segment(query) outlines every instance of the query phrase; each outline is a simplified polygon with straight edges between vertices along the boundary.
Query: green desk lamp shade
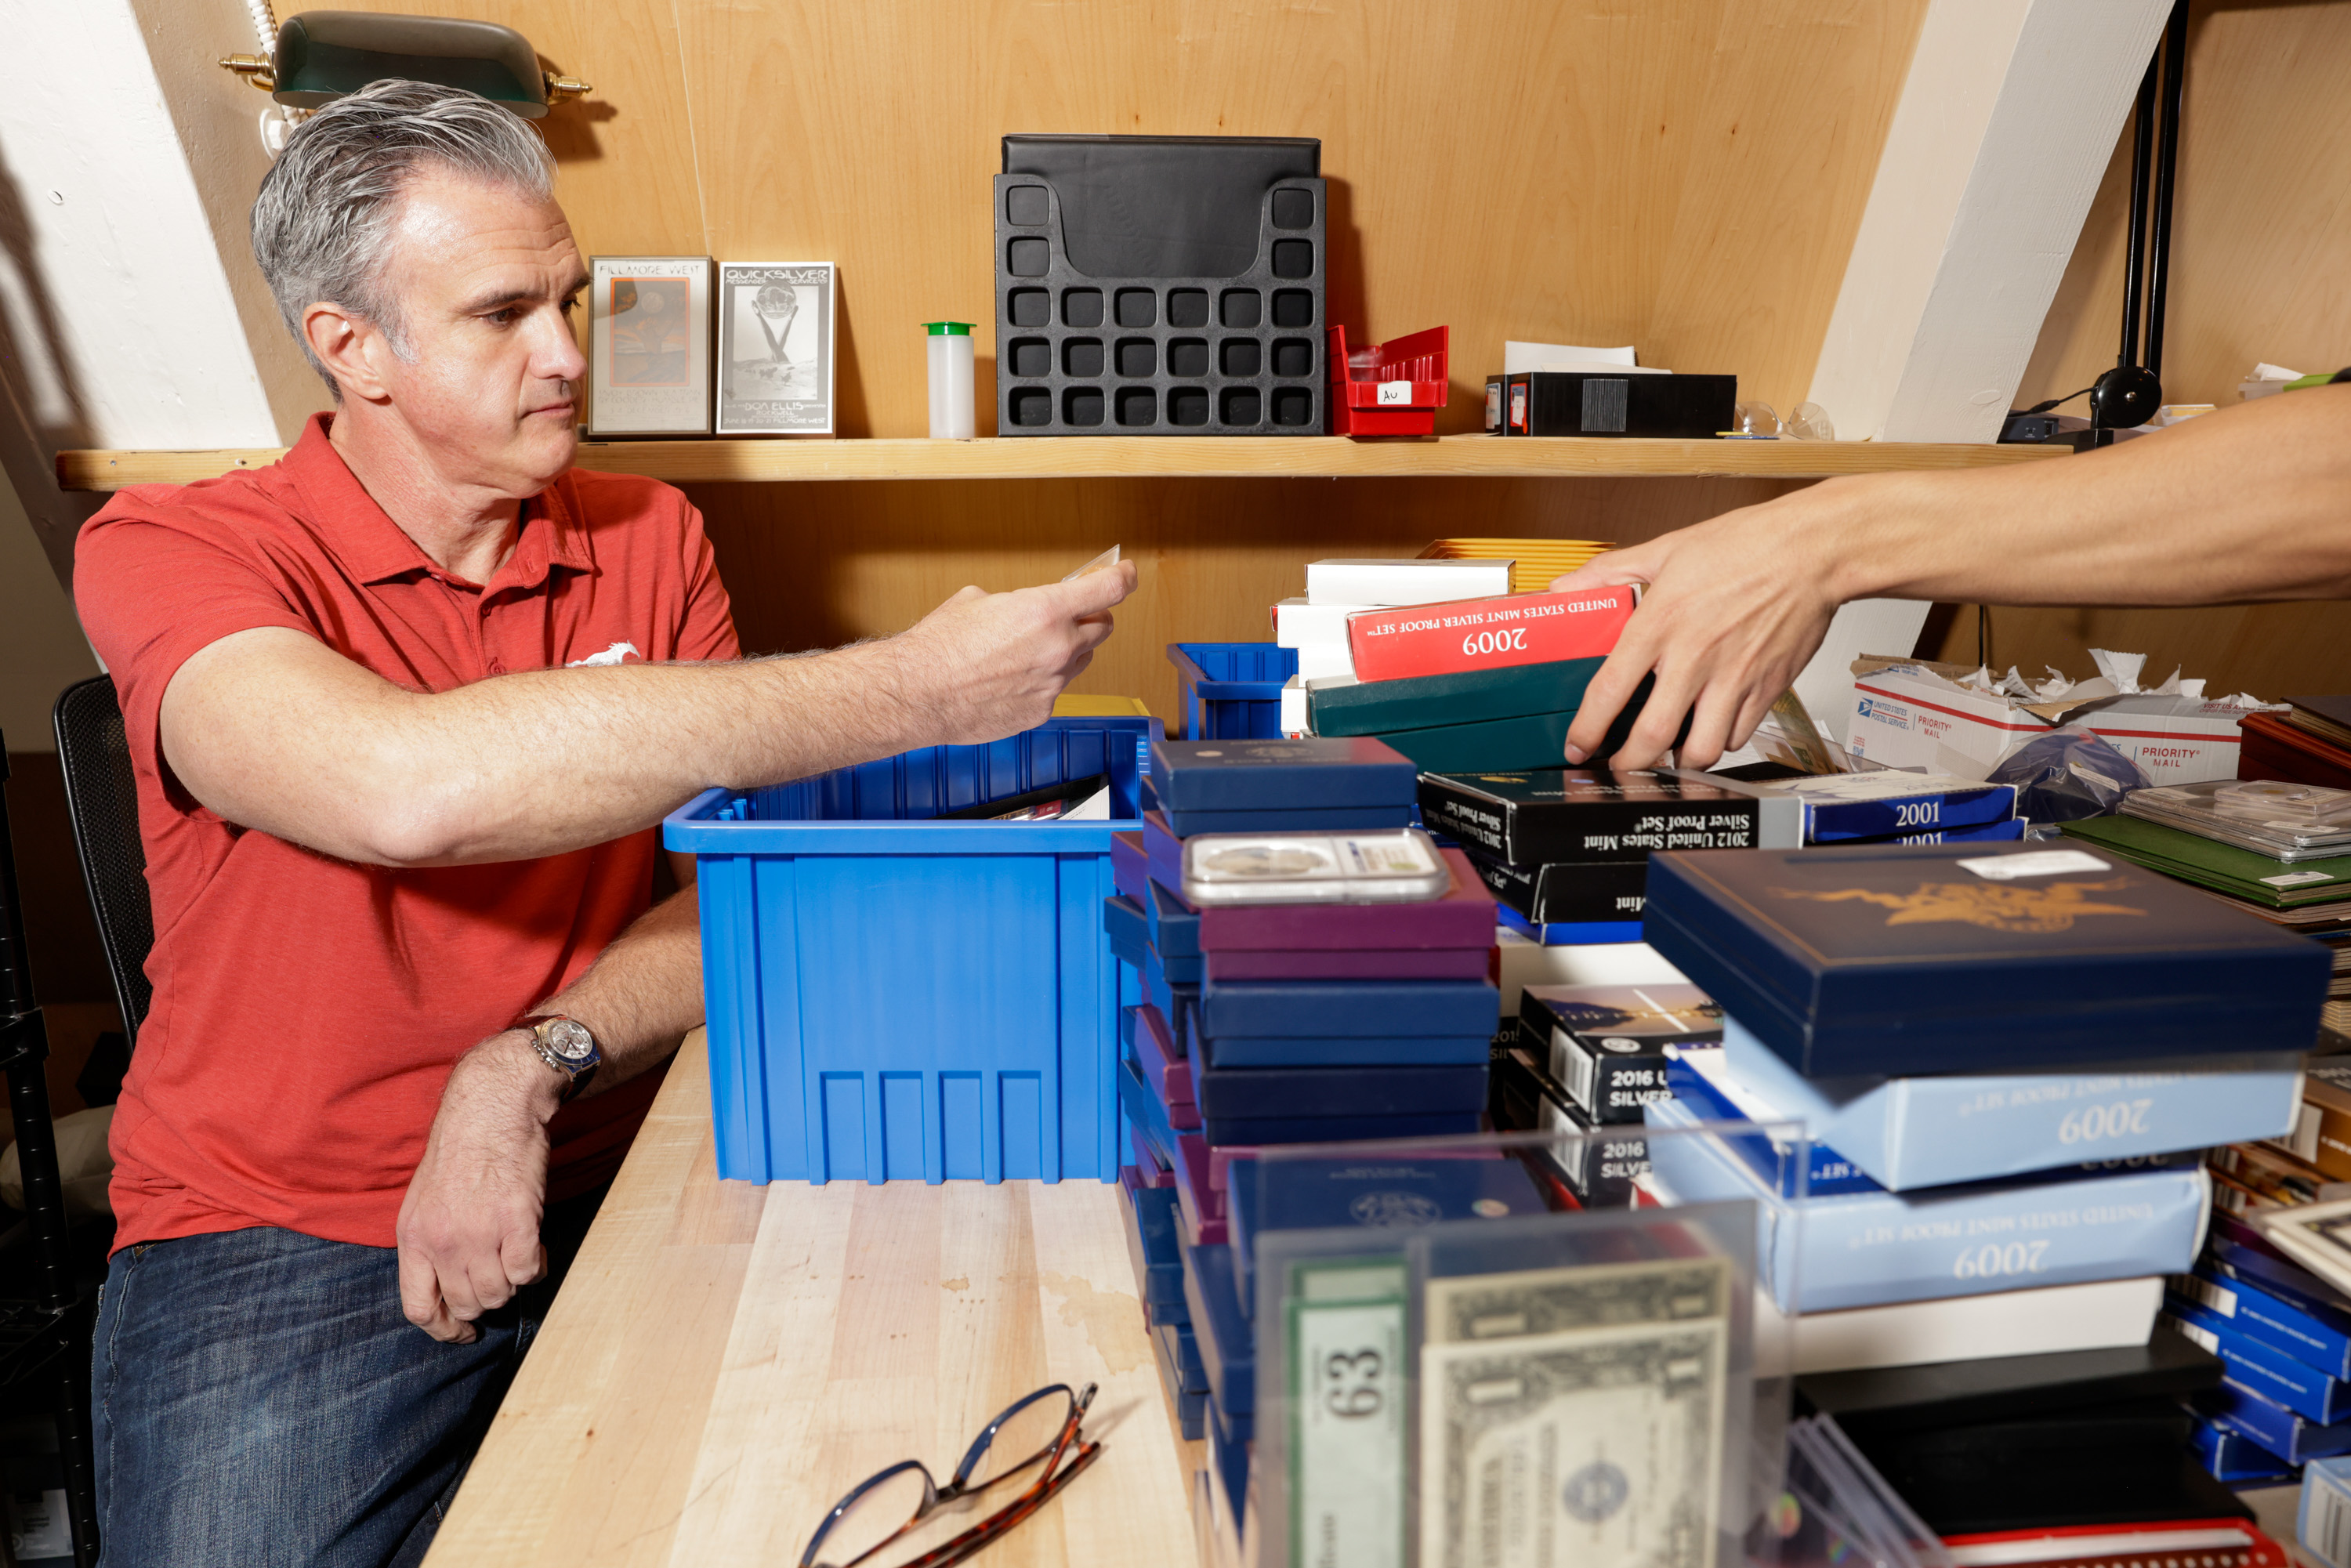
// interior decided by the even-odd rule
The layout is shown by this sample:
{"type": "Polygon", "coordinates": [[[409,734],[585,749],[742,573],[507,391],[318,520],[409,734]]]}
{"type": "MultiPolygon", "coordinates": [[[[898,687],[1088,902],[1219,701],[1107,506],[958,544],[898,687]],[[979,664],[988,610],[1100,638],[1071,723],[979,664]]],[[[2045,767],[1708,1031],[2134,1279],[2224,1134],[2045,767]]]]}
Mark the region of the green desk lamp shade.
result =
{"type": "Polygon", "coordinates": [[[546,78],[529,41],[513,29],[482,21],[339,11],[310,11],[291,17],[279,28],[275,58],[275,100],[297,108],[316,109],[382,78],[399,78],[428,82],[470,90],[530,120],[543,117],[548,110],[546,78]]]}

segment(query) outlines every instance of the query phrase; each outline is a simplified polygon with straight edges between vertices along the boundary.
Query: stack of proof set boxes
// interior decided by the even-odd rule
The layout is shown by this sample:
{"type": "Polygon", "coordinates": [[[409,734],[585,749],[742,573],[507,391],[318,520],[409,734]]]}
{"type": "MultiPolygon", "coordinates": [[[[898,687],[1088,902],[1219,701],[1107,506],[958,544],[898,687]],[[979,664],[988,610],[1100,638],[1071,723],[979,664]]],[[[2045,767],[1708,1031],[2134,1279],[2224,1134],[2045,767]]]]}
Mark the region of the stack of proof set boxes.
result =
{"type": "Polygon", "coordinates": [[[1734,1140],[1660,1142],[1650,1180],[1681,1201],[1768,1196],[1801,1207],[1802,1220],[1761,1238],[1782,1258],[1782,1311],[1799,1313],[1798,1354],[1874,1365],[2013,1355],[2145,1343],[2162,1299],[2162,1280],[2193,1262],[2207,1226],[2210,1185],[2196,1150],[2287,1131],[2297,1114],[2302,1055],[2314,1041],[2328,965],[2325,950],[2135,866],[2072,850],[2013,845],[1873,845],[1659,854],[1651,861],[1646,939],[1723,1009],[1721,1044],[1676,1047],[1668,1074],[1675,1097],[1644,1108],[1651,1128],[1734,1119],[1802,1122],[1812,1143],[1801,1196],[1763,1186],[1785,1179],[1734,1140]]]}
{"type": "MultiPolygon", "coordinates": [[[[1493,559],[1318,560],[1307,568],[1308,593],[1274,607],[1277,643],[1295,652],[1300,672],[1282,691],[1281,732],[1322,737],[1376,737],[1427,771],[1543,768],[1563,759],[1566,735],[1580,710],[1583,695],[1635,610],[1636,591],[1625,585],[1569,592],[1510,592],[1512,562],[1493,559]]],[[[1626,706],[1603,750],[1614,750],[1646,699],[1647,682],[1626,706]]]]}
{"type": "Polygon", "coordinates": [[[1114,895],[1104,901],[1103,922],[1123,971],[1119,1089],[1127,1131],[1130,1241],[1166,1382],[1186,1435],[1206,1436],[1236,1516],[1246,1481],[1254,1397],[1254,1336],[1247,1313],[1235,1169],[1266,1145],[1471,1134],[1481,1129],[1499,996],[1491,977],[1495,905],[1463,857],[1411,829],[1417,769],[1378,740],[1361,738],[1155,742],[1143,832],[1113,835],[1114,895]]]}
{"type": "Polygon", "coordinates": [[[1276,644],[1297,651],[1299,669],[1284,691],[1282,729],[1286,735],[1302,734],[1307,728],[1304,683],[1311,680],[1355,677],[1346,617],[1363,611],[1506,594],[1512,591],[1510,560],[1410,559],[1329,559],[1308,564],[1306,594],[1281,601],[1273,609],[1276,644]]]}

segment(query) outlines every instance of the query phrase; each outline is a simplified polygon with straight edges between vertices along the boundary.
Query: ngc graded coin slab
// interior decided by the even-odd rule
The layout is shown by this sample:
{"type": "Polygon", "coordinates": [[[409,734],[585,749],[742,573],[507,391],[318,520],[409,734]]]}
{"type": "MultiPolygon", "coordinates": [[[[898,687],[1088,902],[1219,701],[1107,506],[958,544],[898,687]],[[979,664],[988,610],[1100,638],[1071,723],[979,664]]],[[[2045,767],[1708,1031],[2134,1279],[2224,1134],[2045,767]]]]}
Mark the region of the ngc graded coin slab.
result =
{"type": "Polygon", "coordinates": [[[589,435],[599,438],[641,435],[708,435],[712,429],[712,261],[701,256],[599,256],[591,257],[589,435]]]}
{"type": "Polygon", "coordinates": [[[831,434],[834,433],[834,265],[831,263],[726,263],[719,264],[716,434],[831,434]]]}

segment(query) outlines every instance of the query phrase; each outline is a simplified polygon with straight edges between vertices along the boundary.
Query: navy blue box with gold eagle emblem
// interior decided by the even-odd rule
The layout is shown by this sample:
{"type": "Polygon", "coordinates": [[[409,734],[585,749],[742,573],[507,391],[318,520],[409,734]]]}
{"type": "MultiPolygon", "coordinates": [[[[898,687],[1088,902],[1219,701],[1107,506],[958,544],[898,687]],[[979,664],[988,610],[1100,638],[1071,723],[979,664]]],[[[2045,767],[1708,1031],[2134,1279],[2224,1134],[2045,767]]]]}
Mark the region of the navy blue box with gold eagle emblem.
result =
{"type": "Polygon", "coordinates": [[[1778,1055],[1809,1077],[1917,1075],[2305,1051],[2315,1041],[2331,966],[2327,948],[2127,862],[2038,843],[1667,852],[1650,859],[1645,939],[1778,1055]]]}

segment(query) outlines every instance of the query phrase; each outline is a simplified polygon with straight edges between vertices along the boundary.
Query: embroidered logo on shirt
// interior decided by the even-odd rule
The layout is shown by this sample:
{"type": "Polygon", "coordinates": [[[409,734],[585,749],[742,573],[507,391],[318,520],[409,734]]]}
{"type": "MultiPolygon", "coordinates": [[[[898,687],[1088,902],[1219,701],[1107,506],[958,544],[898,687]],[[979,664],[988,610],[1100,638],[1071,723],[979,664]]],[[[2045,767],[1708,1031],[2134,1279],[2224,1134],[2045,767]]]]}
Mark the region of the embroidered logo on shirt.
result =
{"type": "Polygon", "coordinates": [[[627,657],[633,656],[643,660],[644,656],[632,642],[615,642],[603,651],[569,663],[566,667],[599,666],[620,665],[627,657]]]}

